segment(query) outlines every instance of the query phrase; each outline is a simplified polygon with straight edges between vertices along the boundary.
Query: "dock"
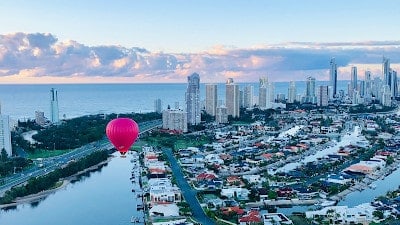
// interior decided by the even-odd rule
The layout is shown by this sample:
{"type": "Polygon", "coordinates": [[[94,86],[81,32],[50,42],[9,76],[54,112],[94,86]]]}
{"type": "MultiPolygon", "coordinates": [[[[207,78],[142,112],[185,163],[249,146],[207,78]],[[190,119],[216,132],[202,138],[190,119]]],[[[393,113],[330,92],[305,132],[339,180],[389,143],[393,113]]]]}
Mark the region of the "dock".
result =
{"type": "Polygon", "coordinates": [[[145,223],[144,218],[142,217],[138,217],[132,216],[131,219],[131,223],[139,225],[144,225],[145,223]]]}
{"type": "Polygon", "coordinates": [[[139,162],[139,157],[136,153],[131,160],[133,166],[132,168],[130,180],[132,184],[132,191],[136,205],[136,210],[135,214],[131,218],[131,223],[138,225],[145,225],[145,216],[144,209],[145,209],[144,205],[143,192],[141,185],[141,166],[136,162],[139,162]]]}

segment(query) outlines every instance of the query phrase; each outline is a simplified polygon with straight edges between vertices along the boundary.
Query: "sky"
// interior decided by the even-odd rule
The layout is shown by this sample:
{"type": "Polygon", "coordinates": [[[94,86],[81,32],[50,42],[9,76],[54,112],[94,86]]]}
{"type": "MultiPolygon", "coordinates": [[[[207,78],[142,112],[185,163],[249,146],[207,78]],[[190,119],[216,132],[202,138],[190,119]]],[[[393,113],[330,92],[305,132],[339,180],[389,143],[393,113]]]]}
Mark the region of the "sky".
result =
{"type": "Polygon", "coordinates": [[[71,0],[1,0],[0,8],[0,83],[23,83],[108,82],[185,82],[187,76],[194,72],[198,72],[204,82],[223,82],[226,78],[231,77],[240,82],[255,81],[261,76],[268,76],[272,81],[303,80],[309,75],[314,76],[318,79],[327,79],[330,58],[335,57],[341,72],[338,76],[347,80],[349,68],[353,65],[360,66],[359,71],[371,70],[378,75],[383,55],[390,57],[393,69],[399,68],[400,6],[396,0],[367,0],[359,1],[337,0],[333,1],[317,0],[236,0],[87,0],[83,1],[71,0]]]}

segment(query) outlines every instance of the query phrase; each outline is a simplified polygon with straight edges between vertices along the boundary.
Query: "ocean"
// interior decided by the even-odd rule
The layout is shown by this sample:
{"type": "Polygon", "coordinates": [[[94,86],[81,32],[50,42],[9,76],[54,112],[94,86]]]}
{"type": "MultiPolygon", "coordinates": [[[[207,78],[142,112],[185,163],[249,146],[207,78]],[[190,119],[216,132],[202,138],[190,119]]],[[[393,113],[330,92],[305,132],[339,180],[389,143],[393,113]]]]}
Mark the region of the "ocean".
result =
{"type": "MultiPolygon", "coordinates": [[[[60,118],[68,119],[88,115],[106,113],[104,114],[117,113],[142,113],[154,111],[154,100],[161,99],[163,108],[165,110],[169,104],[173,109],[178,102],[180,108],[184,110],[185,104],[185,94],[187,83],[163,84],[22,84],[0,84],[0,92],[1,114],[9,115],[12,121],[31,119],[35,119],[35,111],[43,111],[46,117],[49,117],[50,107],[50,89],[55,88],[58,92],[59,111],[60,118]]],[[[287,98],[288,88],[288,82],[275,82],[275,95],[282,92],[287,98]]],[[[225,84],[219,82],[218,87],[218,99],[225,101],[225,84]]],[[[297,93],[302,95],[305,91],[306,85],[305,81],[296,82],[297,93]]],[[[254,95],[258,95],[258,83],[238,83],[242,89],[246,85],[253,85],[254,89],[254,95]]],[[[347,85],[348,81],[338,81],[338,90],[342,89],[347,91],[347,85]]],[[[201,84],[200,91],[201,99],[205,100],[205,84],[201,84]]],[[[317,81],[315,86],[322,85],[326,85],[328,82],[317,81]]]]}

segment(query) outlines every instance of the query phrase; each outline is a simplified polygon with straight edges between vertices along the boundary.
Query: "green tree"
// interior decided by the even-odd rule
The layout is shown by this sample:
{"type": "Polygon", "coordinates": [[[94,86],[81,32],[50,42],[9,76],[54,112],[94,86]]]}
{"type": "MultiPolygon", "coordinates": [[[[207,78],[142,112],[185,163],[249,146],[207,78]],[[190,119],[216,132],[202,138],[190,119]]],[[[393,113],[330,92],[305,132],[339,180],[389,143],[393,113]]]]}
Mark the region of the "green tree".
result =
{"type": "Polygon", "coordinates": [[[379,218],[379,219],[383,219],[384,217],[384,215],[382,211],[379,211],[377,210],[373,212],[373,216],[379,218]]]}
{"type": "Polygon", "coordinates": [[[3,148],[2,147],[1,154],[1,160],[2,162],[6,162],[8,159],[8,155],[5,149],[3,148]]]}

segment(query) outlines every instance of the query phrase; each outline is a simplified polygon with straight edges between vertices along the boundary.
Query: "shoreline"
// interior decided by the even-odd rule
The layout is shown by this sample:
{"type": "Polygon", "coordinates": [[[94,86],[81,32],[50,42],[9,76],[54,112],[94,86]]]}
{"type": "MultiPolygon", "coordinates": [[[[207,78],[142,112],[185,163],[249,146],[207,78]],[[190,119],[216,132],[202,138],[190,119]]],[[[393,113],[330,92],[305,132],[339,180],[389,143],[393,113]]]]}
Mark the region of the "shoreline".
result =
{"type": "Polygon", "coordinates": [[[0,204],[0,210],[3,209],[11,207],[17,207],[18,205],[37,202],[38,201],[62,189],[67,187],[72,181],[78,180],[77,177],[87,172],[90,172],[100,168],[110,162],[112,157],[115,157],[111,155],[111,156],[107,158],[107,160],[101,162],[95,165],[85,169],[71,176],[61,179],[62,183],[60,186],[52,189],[41,191],[41,192],[25,196],[16,198],[13,203],[4,204],[0,204]]]}

